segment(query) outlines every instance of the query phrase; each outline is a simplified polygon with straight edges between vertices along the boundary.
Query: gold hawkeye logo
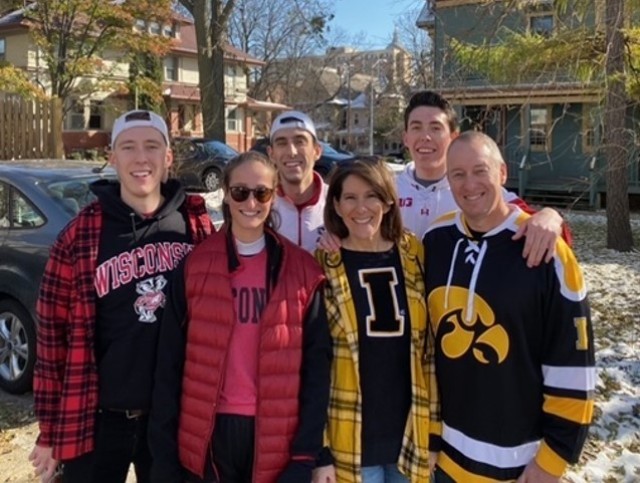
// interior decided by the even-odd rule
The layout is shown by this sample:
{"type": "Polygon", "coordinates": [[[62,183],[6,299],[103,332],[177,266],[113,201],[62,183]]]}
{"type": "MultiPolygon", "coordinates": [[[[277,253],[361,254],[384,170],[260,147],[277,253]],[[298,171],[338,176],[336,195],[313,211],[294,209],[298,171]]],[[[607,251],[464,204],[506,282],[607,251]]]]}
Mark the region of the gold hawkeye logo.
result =
{"type": "Polygon", "coordinates": [[[471,349],[473,356],[480,362],[484,364],[494,363],[501,364],[506,358],[509,351],[509,338],[505,329],[496,322],[494,313],[483,298],[475,294],[472,306],[472,312],[469,317],[467,313],[468,298],[470,294],[466,288],[453,286],[449,288],[447,308],[445,310],[445,297],[446,287],[439,287],[429,295],[428,304],[431,320],[436,322],[435,332],[442,335],[440,343],[442,352],[449,358],[454,359],[461,357],[471,349]]]}

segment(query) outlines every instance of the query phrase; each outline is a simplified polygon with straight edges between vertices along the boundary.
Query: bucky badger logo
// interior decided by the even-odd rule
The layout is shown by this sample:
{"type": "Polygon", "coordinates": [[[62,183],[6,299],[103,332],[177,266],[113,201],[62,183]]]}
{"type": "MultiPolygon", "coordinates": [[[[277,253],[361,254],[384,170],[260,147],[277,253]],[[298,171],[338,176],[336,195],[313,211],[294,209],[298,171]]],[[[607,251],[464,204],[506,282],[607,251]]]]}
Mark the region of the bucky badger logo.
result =
{"type": "Polygon", "coordinates": [[[139,316],[139,322],[152,323],[158,321],[155,313],[158,308],[165,306],[166,297],[162,289],[167,285],[167,280],[161,275],[137,283],[136,290],[140,295],[136,300],[134,306],[135,311],[139,316]]]}

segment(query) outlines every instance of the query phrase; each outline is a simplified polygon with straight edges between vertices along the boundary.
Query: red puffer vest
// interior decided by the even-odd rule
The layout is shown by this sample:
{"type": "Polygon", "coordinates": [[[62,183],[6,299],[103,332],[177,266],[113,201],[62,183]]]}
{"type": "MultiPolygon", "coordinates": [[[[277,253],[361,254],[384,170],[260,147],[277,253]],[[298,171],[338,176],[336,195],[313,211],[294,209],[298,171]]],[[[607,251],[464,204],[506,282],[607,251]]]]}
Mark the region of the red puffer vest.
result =
{"type": "MultiPolygon", "coordinates": [[[[275,247],[269,250],[269,264],[280,257],[277,281],[271,288],[270,298],[262,314],[258,378],[258,399],[256,421],[256,443],[253,478],[253,483],[273,483],[290,459],[290,445],[298,425],[298,401],[302,352],[302,330],[303,320],[315,289],[323,278],[321,270],[310,255],[280,236],[270,232],[267,236],[275,239],[275,247]]],[[[225,230],[213,235],[193,251],[187,261],[185,269],[186,293],[188,304],[188,329],[178,437],[181,464],[191,472],[203,476],[207,453],[213,432],[218,399],[222,384],[227,347],[235,321],[230,274],[236,257],[225,230]]]]}

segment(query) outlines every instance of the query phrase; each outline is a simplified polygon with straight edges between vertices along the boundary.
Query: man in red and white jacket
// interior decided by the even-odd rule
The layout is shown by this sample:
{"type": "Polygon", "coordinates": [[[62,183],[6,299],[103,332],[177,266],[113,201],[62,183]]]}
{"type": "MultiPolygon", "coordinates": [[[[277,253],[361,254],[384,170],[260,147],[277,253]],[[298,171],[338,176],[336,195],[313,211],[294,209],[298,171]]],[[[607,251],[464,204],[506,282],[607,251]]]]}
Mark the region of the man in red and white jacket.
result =
{"type": "Polygon", "coordinates": [[[277,165],[279,176],[279,184],[274,207],[280,218],[278,232],[308,252],[313,252],[324,230],[324,209],[327,192],[327,186],[313,168],[322,153],[322,147],[318,140],[314,124],[306,114],[298,111],[288,111],[279,115],[272,124],[270,134],[270,145],[267,149],[268,155],[277,165]]]}

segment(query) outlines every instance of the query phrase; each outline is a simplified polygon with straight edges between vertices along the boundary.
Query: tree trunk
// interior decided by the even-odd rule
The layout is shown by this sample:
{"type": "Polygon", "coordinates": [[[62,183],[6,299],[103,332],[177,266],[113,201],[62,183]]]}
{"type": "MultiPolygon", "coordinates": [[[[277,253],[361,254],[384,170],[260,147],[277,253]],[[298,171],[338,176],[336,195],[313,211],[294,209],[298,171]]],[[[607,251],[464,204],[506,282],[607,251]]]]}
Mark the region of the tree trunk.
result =
{"type": "Polygon", "coordinates": [[[624,77],[624,40],[622,31],[623,23],[624,0],[606,0],[606,37],[607,43],[606,68],[606,92],[603,130],[605,158],[607,162],[607,191],[606,202],[607,224],[607,247],[619,251],[630,251],[633,247],[633,240],[630,223],[628,187],[629,181],[629,149],[631,145],[630,134],[625,125],[627,104],[624,77]]]}
{"type": "Polygon", "coordinates": [[[198,55],[199,83],[202,109],[204,137],[208,139],[213,139],[226,142],[225,124],[224,59],[224,47],[226,43],[226,34],[224,29],[220,27],[221,4],[220,0],[195,1],[193,14],[195,23],[197,41],[199,50],[198,55]]]}

